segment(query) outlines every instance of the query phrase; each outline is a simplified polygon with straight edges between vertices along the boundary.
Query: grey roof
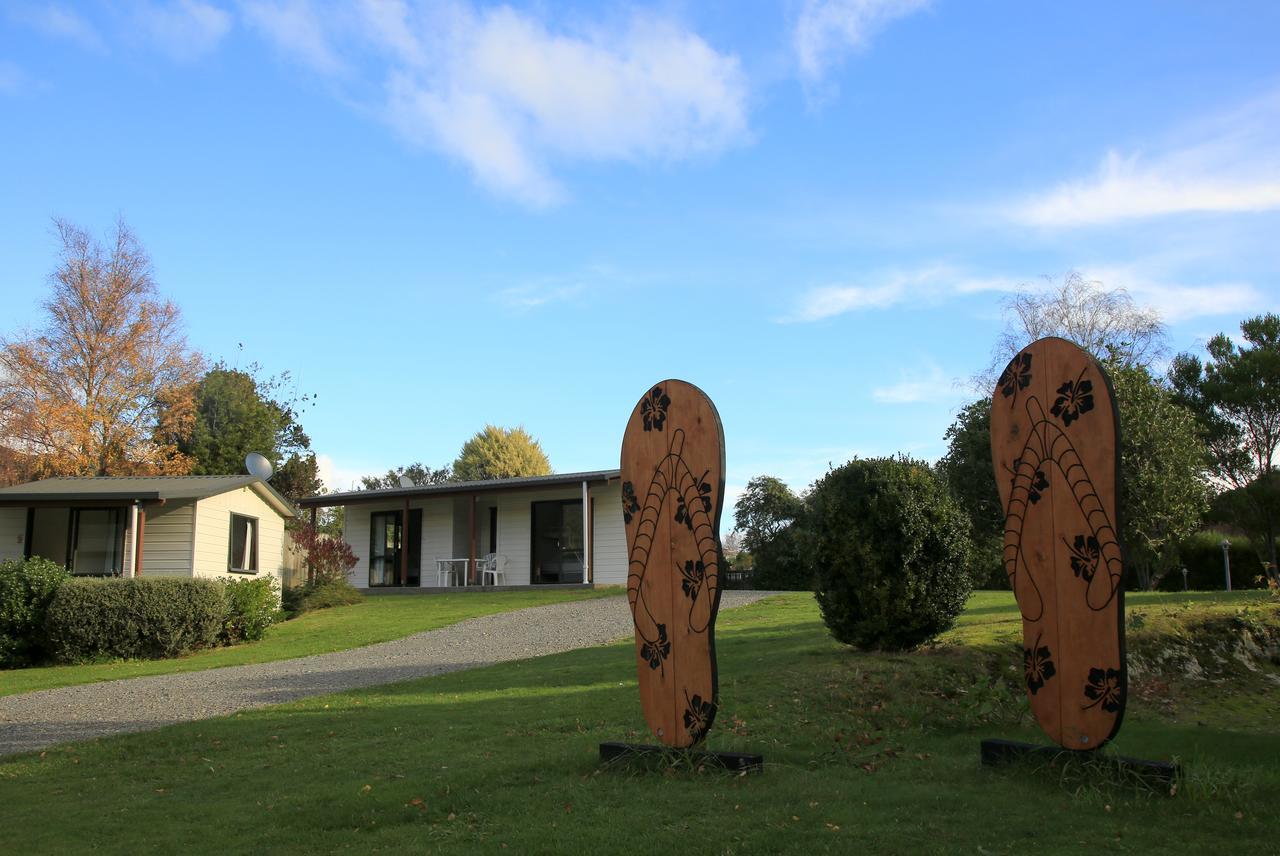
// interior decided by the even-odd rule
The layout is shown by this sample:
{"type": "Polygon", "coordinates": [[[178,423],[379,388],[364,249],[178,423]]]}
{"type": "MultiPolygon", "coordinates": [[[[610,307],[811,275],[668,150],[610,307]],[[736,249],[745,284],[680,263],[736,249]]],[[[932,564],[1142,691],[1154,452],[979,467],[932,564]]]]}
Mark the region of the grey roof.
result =
{"type": "Polygon", "coordinates": [[[326,494],[305,498],[298,503],[303,507],[327,507],[347,504],[353,502],[365,502],[397,498],[408,498],[430,495],[467,494],[577,484],[583,482],[602,482],[621,477],[620,469],[613,469],[539,476],[455,482],[376,490],[360,490],[326,494]]]}
{"type": "Polygon", "coordinates": [[[126,477],[65,477],[51,478],[0,489],[0,502],[11,505],[23,502],[69,502],[102,501],[106,502],[199,500],[248,486],[256,488],[257,492],[288,516],[293,516],[292,505],[268,483],[252,475],[210,475],[204,476],[126,477]]]}

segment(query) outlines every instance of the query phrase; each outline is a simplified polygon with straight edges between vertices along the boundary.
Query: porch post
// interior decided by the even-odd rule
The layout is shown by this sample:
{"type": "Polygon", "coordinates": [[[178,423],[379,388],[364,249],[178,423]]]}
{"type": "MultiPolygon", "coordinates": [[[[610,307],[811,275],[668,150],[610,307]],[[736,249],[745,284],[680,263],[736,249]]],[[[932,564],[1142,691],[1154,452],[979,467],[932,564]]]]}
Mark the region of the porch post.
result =
{"type": "Polygon", "coordinates": [[[400,551],[400,583],[402,587],[407,585],[408,554],[409,520],[410,513],[409,500],[407,496],[403,500],[400,551]]]}
{"type": "Polygon", "coordinates": [[[145,507],[137,507],[137,523],[136,544],[134,558],[134,577],[142,577],[143,569],[144,543],[146,516],[146,512],[145,507]]]}
{"type": "Polygon", "coordinates": [[[590,506],[588,482],[584,480],[582,484],[582,510],[583,532],[583,583],[591,583],[591,563],[590,558],[591,554],[590,531],[590,506]]]}
{"type": "Polygon", "coordinates": [[[476,497],[473,493],[470,497],[469,510],[469,555],[470,579],[473,584],[477,581],[476,568],[476,556],[477,550],[476,539],[477,535],[476,530],[476,497]]]}
{"type": "MultiPolygon", "coordinates": [[[[136,552],[137,536],[138,508],[138,503],[135,501],[130,507],[129,523],[128,528],[128,543],[125,552],[125,557],[134,557],[136,552]]],[[[122,576],[134,576],[136,571],[136,564],[126,575],[122,560],[121,572],[122,576]]]]}

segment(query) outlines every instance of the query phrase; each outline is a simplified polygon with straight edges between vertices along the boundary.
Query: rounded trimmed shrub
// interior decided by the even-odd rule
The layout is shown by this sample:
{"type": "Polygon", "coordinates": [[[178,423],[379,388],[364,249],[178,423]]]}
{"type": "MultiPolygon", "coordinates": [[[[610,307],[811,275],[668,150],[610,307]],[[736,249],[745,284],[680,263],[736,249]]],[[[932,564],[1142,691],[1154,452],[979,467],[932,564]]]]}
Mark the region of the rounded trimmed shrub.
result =
{"type": "Polygon", "coordinates": [[[216,644],[227,612],[223,586],[214,580],[167,578],[134,578],[130,579],[71,579],[58,590],[49,607],[45,625],[52,655],[62,662],[82,662],[105,658],[142,658],[155,659],[172,657],[216,644]]]}
{"type": "Polygon", "coordinates": [[[268,629],[276,620],[280,612],[280,599],[276,580],[270,576],[248,579],[223,579],[226,613],[219,639],[225,644],[231,645],[245,641],[254,641],[262,639],[268,629]]]}
{"type": "Polygon", "coordinates": [[[805,519],[806,552],[817,577],[816,597],[824,620],[836,640],[864,649],[906,650],[914,648],[949,628],[963,608],[971,590],[969,521],[948,490],[925,462],[903,457],[852,461],[830,472],[814,486],[807,498],[809,509],[805,519]]]}
{"type": "Polygon", "coordinates": [[[57,591],[69,577],[65,568],[56,562],[40,557],[34,557],[21,561],[7,561],[0,564],[0,667],[24,666],[42,659],[46,654],[47,642],[44,632],[44,623],[49,605],[57,591]]]}

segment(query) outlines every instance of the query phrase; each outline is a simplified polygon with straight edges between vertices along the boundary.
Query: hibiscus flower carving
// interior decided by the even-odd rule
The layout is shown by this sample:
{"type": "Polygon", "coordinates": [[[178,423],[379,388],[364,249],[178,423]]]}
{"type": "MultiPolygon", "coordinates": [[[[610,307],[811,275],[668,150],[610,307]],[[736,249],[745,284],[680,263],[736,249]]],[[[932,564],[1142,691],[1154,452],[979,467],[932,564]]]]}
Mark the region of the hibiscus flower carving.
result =
{"type": "MultiPolygon", "coordinates": [[[[711,486],[706,480],[709,470],[707,470],[697,482],[698,495],[694,502],[694,507],[700,504],[704,512],[710,514],[712,509],[711,486]]],[[[680,494],[677,500],[675,519],[677,523],[681,523],[692,532],[694,527],[692,512],[690,508],[686,506],[684,495],[680,494]]]]}
{"type": "Polygon", "coordinates": [[[641,403],[641,412],[644,431],[654,430],[659,431],[663,430],[670,402],[670,398],[660,386],[655,386],[641,403]]]}
{"type": "Polygon", "coordinates": [[[622,502],[623,506],[624,522],[628,524],[632,521],[634,514],[640,510],[640,506],[633,485],[630,481],[625,481],[622,486],[622,502]]]}
{"type": "Polygon", "coordinates": [[[1083,579],[1086,583],[1091,582],[1096,572],[1101,550],[1097,538],[1093,536],[1077,535],[1074,539],[1074,543],[1068,545],[1071,555],[1071,567],[1075,576],[1083,579]]]}
{"type": "Polygon", "coordinates": [[[1082,707],[1087,710],[1100,705],[1104,711],[1114,713],[1120,710],[1122,695],[1122,678],[1119,670],[1110,668],[1091,668],[1089,673],[1088,682],[1083,693],[1092,702],[1082,707]]]}
{"type": "Polygon", "coordinates": [[[682,572],[682,589],[684,593],[692,602],[696,601],[705,579],[705,566],[703,561],[690,560],[685,562],[682,572]]]}
{"type": "Polygon", "coordinates": [[[1031,648],[1024,648],[1024,670],[1027,688],[1033,696],[1043,687],[1046,682],[1056,674],[1056,670],[1052,660],[1050,649],[1046,646],[1039,646],[1040,637],[1037,637],[1036,643],[1031,648]]]}
{"type": "Polygon", "coordinates": [[[1088,380],[1078,379],[1074,381],[1067,381],[1058,388],[1057,397],[1051,411],[1054,416],[1062,419],[1064,426],[1068,426],[1084,414],[1092,410],[1094,406],[1094,398],[1092,392],[1092,382],[1088,380]]]}
{"type": "Polygon", "coordinates": [[[1018,391],[1027,387],[1031,381],[1031,369],[1032,355],[1028,353],[1022,353],[1015,356],[1001,374],[997,383],[1003,396],[1007,398],[1015,395],[1018,391]]]}
{"type": "Polygon", "coordinates": [[[659,669],[670,655],[671,649],[671,644],[667,637],[665,624],[657,624],[658,638],[654,640],[645,640],[641,648],[640,657],[649,663],[650,669],[659,669]]]}
{"type": "Polygon", "coordinates": [[[704,701],[701,696],[696,694],[690,699],[685,691],[687,706],[683,716],[684,725],[694,743],[700,742],[705,736],[714,716],[716,705],[711,701],[704,701]]]}

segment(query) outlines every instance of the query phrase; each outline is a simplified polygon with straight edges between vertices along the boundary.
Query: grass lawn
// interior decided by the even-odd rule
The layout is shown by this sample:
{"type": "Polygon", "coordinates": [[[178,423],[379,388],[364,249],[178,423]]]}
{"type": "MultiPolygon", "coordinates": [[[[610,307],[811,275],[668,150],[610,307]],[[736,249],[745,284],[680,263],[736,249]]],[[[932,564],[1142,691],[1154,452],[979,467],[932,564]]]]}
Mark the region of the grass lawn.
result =
{"type": "Polygon", "coordinates": [[[85,683],[274,661],[344,650],[397,639],[471,618],[528,607],[626,593],[622,587],[603,587],[596,589],[543,590],[427,595],[376,595],[358,604],[315,611],[271,627],[266,637],[258,642],[208,650],[172,660],[134,660],[72,666],[53,666],[0,671],[0,696],[85,683]]]}
{"type": "MultiPolygon", "coordinates": [[[[678,764],[661,769],[598,765],[597,745],[606,740],[649,741],[636,699],[632,645],[618,644],[321,698],[143,734],[74,745],[0,762],[0,806],[4,806],[6,849],[15,852],[204,853],[277,852],[748,853],[1125,853],[1275,853],[1280,846],[1274,809],[1280,802],[1280,667],[1264,662],[1257,673],[1229,661],[1210,680],[1182,681],[1177,672],[1135,680],[1123,730],[1109,751],[1147,759],[1179,758],[1187,771],[1174,796],[1151,791],[1098,763],[1088,770],[1019,766],[994,772],[978,766],[978,740],[994,736],[1041,742],[1022,697],[1016,614],[1009,595],[977,596],[960,626],[933,648],[910,654],[858,654],[830,640],[810,595],[786,595],[720,615],[718,637],[722,706],[710,740],[711,748],[764,753],[765,774],[739,777],[678,764]]],[[[1135,639],[1147,633],[1146,645],[1179,640],[1181,629],[1199,620],[1217,633],[1246,624],[1280,630],[1280,604],[1262,594],[1131,597],[1135,639]]]]}

